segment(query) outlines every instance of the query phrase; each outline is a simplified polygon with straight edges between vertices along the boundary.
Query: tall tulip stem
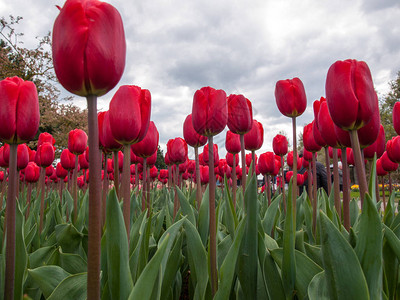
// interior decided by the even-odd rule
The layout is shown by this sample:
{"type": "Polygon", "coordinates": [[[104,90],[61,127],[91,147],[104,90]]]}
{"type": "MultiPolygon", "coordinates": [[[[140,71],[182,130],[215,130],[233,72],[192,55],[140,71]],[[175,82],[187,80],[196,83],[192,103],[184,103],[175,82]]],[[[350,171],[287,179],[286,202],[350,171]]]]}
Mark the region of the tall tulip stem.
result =
{"type": "Polygon", "coordinates": [[[121,186],[123,201],[123,214],[128,240],[129,242],[130,226],[130,160],[131,148],[129,144],[124,146],[123,169],[121,186]]]}
{"type": "Polygon", "coordinates": [[[6,257],[5,280],[4,299],[14,299],[14,292],[15,270],[15,241],[16,235],[15,231],[16,211],[16,200],[17,178],[17,144],[10,144],[9,172],[9,177],[7,197],[6,204],[6,227],[7,236],[6,251],[6,257]]]}
{"type": "MultiPolygon", "coordinates": [[[[142,182],[142,210],[144,211],[146,208],[146,201],[147,183],[147,160],[145,157],[143,160],[143,169],[142,173],[143,177],[142,182]]],[[[149,210],[148,213],[149,215],[149,210]]]]}
{"type": "Polygon", "coordinates": [[[103,166],[104,172],[103,186],[102,197],[102,208],[101,206],[102,214],[102,227],[103,227],[105,223],[106,213],[106,203],[108,192],[109,181],[108,180],[107,164],[108,154],[104,152],[104,168],[103,166]]]}
{"type": "Polygon", "coordinates": [[[211,283],[212,295],[214,296],[218,288],[217,258],[216,255],[216,227],[215,204],[215,199],[216,181],[214,171],[214,164],[213,141],[213,136],[208,137],[209,153],[209,205],[210,219],[209,223],[210,237],[210,261],[211,279],[211,283]]]}
{"type": "Polygon", "coordinates": [[[195,155],[195,163],[196,181],[196,187],[197,185],[196,192],[197,206],[198,210],[200,210],[200,206],[202,199],[201,181],[200,174],[199,160],[198,147],[194,147],[195,155]]]}
{"type": "MultiPolygon", "coordinates": [[[[312,170],[313,182],[313,190],[312,194],[313,194],[312,200],[313,212],[313,232],[314,236],[316,234],[317,214],[317,200],[318,202],[317,193],[317,183],[316,164],[316,157],[315,153],[313,153],[312,160],[312,166],[313,172],[312,170]]],[[[311,181],[311,177],[307,180],[311,181]]]]}
{"type": "Polygon", "coordinates": [[[357,175],[357,176],[359,182],[360,192],[361,208],[363,205],[364,198],[366,191],[367,193],[367,186],[364,162],[362,158],[359,140],[357,130],[352,130],[348,133],[350,133],[351,144],[352,146],[354,157],[357,175]]]}
{"type": "Polygon", "coordinates": [[[233,159],[232,176],[232,190],[233,204],[235,210],[236,208],[236,200],[237,182],[236,165],[237,165],[236,158],[236,154],[233,154],[233,159]]]}
{"type": "Polygon", "coordinates": [[[284,167],[284,159],[282,154],[281,159],[281,187],[280,187],[282,191],[282,198],[284,209],[285,214],[286,212],[286,207],[285,190],[285,184],[284,167]]]}
{"type": "Polygon", "coordinates": [[[297,149],[296,122],[296,117],[292,117],[292,121],[293,139],[293,171],[292,190],[292,197],[293,203],[294,217],[295,215],[296,208],[297,190],[298,192],[297,183],[297,149]]]}
{"type": "Polygon", "coordinates": [[[346,149],[344,146],[342,149],[341,161],[342,161],[343,183],[343,211],[344,225],[347,231],[348,230],[350,229],[350,181],[349,166],[348,168],[346,149]]]}
{"type": "Polygon", "coordinates": [[[340,221],[341,217],[341,205],[340,194],[339,181],[338,162],[338,150],[335,148],[333,148],[333,164],[334,184],[334,204],[340,221]]]}
{"type": "Polygon", "coordinates": [[[45,185],[45,169],[43,166],[40,171],[40,176],[39,183],[41,191],[40,197],[40,212],[39,229],[39,233],[41,233],[43,228],[44,210],[44,203],[45,185]]]}
{"type": "Polygon", "coordinates": [[[114,183],[115,189],[118,199],[120,199],[119,184],[119,168],[118,155],[118,151],[114,151],[113,153],[114,161],[114,183]]]}
{"type": "Polygon", "coordinates": [[[73,221],[75,224],[77,217],[77,212],[78,208],[77,201],[77,183],[78,165],[78,155],[75,155],[75,165],[73,173],[73,194],[74,208],[73,221]]]}
{"type": "Polygon", "coordinates": [[[101,159],[99,147],[98,125],[97,110],[97,96],[93,95],[87,96],[88,118],[88,128],[89,134],[88,138],[89,148],[89,208],[88,240],[87,291],[87,299],[100,299],[100,279],[101,229],[101,159]]]}
{"type": "Polygon", "coordinates": [[[242,173],[242,182],[243,196],[245,192],[246,183],[246,179],[247,175],[246,170],[246,163],[245,150],[244,139],[244,135],[242,134],[240,135],[241,153],[242,173]]]}
{"type": "Polygon", "coordinates": [[[327,179],[328,195],[330,195],[331,191],[332,182],[331,181],[331,175],[330,164],[329,149],[327,145],[324,149],[325,151],[325,162],[327,175],[327,179]]]}

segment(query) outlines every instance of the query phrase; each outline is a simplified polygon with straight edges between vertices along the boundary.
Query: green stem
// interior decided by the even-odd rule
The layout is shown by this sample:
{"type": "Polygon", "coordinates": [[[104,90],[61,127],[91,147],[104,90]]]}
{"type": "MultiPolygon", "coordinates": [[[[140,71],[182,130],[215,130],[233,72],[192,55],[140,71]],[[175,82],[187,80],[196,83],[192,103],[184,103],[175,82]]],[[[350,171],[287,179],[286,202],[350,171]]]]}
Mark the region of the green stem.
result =
{"type": "Polygon", "coordinates": [[[339,181],[338,162],[338,156],[337,149],[335,148],[333,148],[333,164],[334,184],[334,200],[335,208],[337,212],[340,221],[341,217],[341,211],[340,194],[339,181]]]}
{"type": "Polygon", "coordinates": [[[355,163],[356,168],[357,176],[359,183],[360,191],[361,207],[363,207],[363,203],[365,194],[367,191],[367,186],[364,162],[362,158],[359,140],[357,130],[353,130],[348,133],[350,133],[351,143],[353,151],[355,163]]]}
{"type": "Polygon", "coordinates": [[[121,187],[123,199],[123,213],[124,221],[127,233],[128,241],[129,244],[130,226],[130,153],[131,149],[130,145],[124,145],[123,169],[122,174],[122,178],[121,187]]]}
{"type": "Polygon", "coordinates": [[[350,227],[350,178],[349,169],[347,161],[346,149],[344,146],[342,149],[341,161],[342,161],[343,183],[343,211],[344,223],[345,229],[349,231],[350,227]]]}
{"type": "Polygon", "coordinates": [[[242,133],[240,136],[241,150],[241,154],[242,172],[242,182],[243,196],[244,196],[246,184],[247,177],[246,166],[245,149],[244,140],[244,136],[242,133]]]}
{"type": "Polygon", "coordinates": [[[296,133],[296,117],[292,117],[292,121],[293,139],[293,167],[292,194],[293,208],[294,212],[294,216],[296,216],[296,208],[297,190],[298,192],[297,183],[297,140],[296,133]]]}
{"type": "Polygon", "coordinates": [[[198,211],[200,210],[200,207],[202,199],[201,182],[200,173],[199,160],[198,147],[194,147],[195,155],[195,163],[196,181],[196,187],[197,185],[196,192],[196,199],[198,211]]]}

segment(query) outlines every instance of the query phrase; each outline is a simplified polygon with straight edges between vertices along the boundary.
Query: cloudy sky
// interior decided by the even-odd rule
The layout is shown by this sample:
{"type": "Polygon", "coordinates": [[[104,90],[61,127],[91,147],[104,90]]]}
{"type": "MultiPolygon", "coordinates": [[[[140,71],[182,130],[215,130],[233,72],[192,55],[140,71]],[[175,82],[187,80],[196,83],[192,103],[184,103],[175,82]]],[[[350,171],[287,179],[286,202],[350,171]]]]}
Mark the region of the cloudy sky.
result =
{"type": "MultiPolygon", "coordinates": [[[[272,138],[282,129],[291,137],[290,119],[280,115],[275,102],[274,89],[277,80],[298,77],[303,81],[308,99],[308,109],[298,120],[298,131],[313,118],[312,102],[324,95],[326,74],[329,67],[334,61],[350,58],[366,61],[371,70],[376,89],[380,97],[388,91],[388,81],[395,79],[400,67],[400,2],[396,0],[341,0],[337,1],[317,0],[291,0],[287,1],[257,0],[244,1],[232,0],[195,1],[179,0],[137,1],[109,0],[120,12],[124,23],[127,42],[127,56],[125,72],[118,86],[125,84],[134,84],[150,90],[152,95],[152,118],[160,133],[160,143],[164,149],[168,139],[183,135],[182,126],[185,117],[191,113],[193,95],[197,89],[207,86],[225,90],[227,94],[242,94],[252,101],[254,118],[264,125],[264,144],[258,154],[272,149],[272,138]]],[[[37,0],[26,6],[26,0],[0,1],[0,16],[14,15],[24,17],[18,29],[25,33],[24,40],[27,47],[35,45],[35,36],[42,36],[51,30],[58,11],[55,5],[63,6],[64,0],[37,0]]],[[[107,110],[111,98],[117,88],[99,99],[99,110],[107,110]]],[[[215,138],[224,154],[225,131],[215,138]]],[[[86,104],[85,99],[74,98],[75,103],[83,108],[86,104]]]]}

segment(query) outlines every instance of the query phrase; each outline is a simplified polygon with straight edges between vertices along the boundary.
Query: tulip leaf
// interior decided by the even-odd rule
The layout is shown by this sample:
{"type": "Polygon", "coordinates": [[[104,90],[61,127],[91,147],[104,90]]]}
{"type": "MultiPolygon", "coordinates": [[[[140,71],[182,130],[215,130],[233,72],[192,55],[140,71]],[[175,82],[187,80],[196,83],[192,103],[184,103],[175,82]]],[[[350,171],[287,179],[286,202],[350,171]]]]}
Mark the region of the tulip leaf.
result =
{"type": "Polygon", "coordinates": [[[133,286],[133,284],[129,267],[129,253],[127,236],[123,216],[117,198],[115,190],[112,190],[109,198],[107,202],[106,215],[106,226],[107,256],[108,282],[111,299],[127,299],[133,286]]]}
{"type": "Polygon", "coordinates": [[[46,300],[70,299],[79,300],[85,300],[87,296],[87,273],[80,273],[78,274],[70,275],[61,282],[52,293],[48,299],[46,300]]]}
{"type": "Polygon", "coordinates": [[[218,290],[214,298],[215,299],[229,299],[229,297],[235,273],[236,264],[232,262],[236,262],[238,256],[243,235],[246,222],[246,216],[239,224],[237,228],[234,240],[220,268],[219,273],[219,285],[218,290]]]}
{"type": "Polygon", "coordinates": [[[28,272],[29,274],[40,288],[42,292],[46,299],[50,296],[59,284],[66,278],[70,275],[70,274],[60,267],[53,265],[48,266],[44,266],[33,269],[29,269],[28,272]]]}
{"type": "Polygon", "coordinates": [[[258,246],[258,217],[257,182],[256,177],[254,174],[247,183],[245,193],[244,200],[246,208],[246,219],[244,236],[242,240],[240,252],[238,259],[238,275],[243,292],[249,299],[256,299],[257,295],[258,255],[257,256],[258,246]]]}
{"type": "Polygon", "coordinates": [[[296,273],[295,250],[295,224],[296,224],[293,204],[292,193],[292,179],[289,183],[289,188],[287,200],[287,208],[285,221],[284,225],[283,240],[283,254],[281,271],[282,273],[282,279],[284,287],[285,293],[287,299],[291,299],[293,295],[295,284],[296,273]]]}
{"type": "Polygon", "coordinates": [[[359,214],[359,207],[357,202],[356,199],[352,198],[352,200],[350,202],[350,225],[353,226],[354,226],[358,218],[359,214]]]}
{"type": "MultiPolygon", "coordinates": [[[[153,293],[154,289],[158,289],[158,295],[161,291],[161,284],[157,284],[157,278],[161,273],[161,263],[166,252],[167,244],[168,246],[169,234],[164,238],[155,254],[146,266],[142,272],[131,292],[128,299],[131,300],[136,299],[151,300],[153,293]]],[[[158,278],[158,280],[162,280],[162,278],[158,278]]]]}
{"type": "Polygon", "coordinates": [[[308,287],[308,296],[310,300],[328,300],[330,299],[326,283],[325,271],[322,271],[314,276],[310,283],[308,287]]]}
{"type": "MultiPolygon", "coordinates": [[[[383,241],[382,224],[378,213],[372,199],[368,193],[365,196],[362,212],[357,225],[356,231],[358,231],[357,240],[355,251],[357,255],[364,273],[368,286],[371,299],[376,299],[381,296],[382,284],[382,253],[383,241]]],[[[371,177],[374,176],[375,166],[373,169],[371,177]]]]}
{"type": "Polygon", "coordinates": [[[178,187],[176,187],[178,195],[178,197],[181,207],[181,209],[183,213],[183,215],[187,216],[189,221],[192,222],[193,225],[196,225],[196,220],[194,214],[193,209],[189,202],[189,201],[183,193],[178,187]]]}
{"type": "Polygon", "coordinates": [[[208,273],[207,254],[202,243],[199,235],[197,230],[191,222],[185,219],[184,225],[187,243],[188,251],[188,258],[192,281],[195,286],[194,295],[194,299],[205,299],[205,297],[208,281],[208,273]]]}
{"type": "Polygon", "coordinates": [[[207,184],[207,187],[203,195],[203,198],[200,206],[198,224],[198,231],[203,245],[206,246],[209,233],[209,187],[207,184]]]}
{"type": "Polygon", "coordinates": [[[168,299],[168,297],[172,291],[171,288],[176,278],[179,269],[183,261],[182,248],[183,234],[179,234],[179,235],[171,252],[168,257],[164,256],[164,260],[166,257],[167,259],[166,265],[164,269],[164,274],[162,283],[161,294],[161,299],[168,299]]]}
{"type": "Polygon", "coordinates": [[[59,246],[61,246],[63,252],[68,253],[77,253],[83,237],[83,234],[78,231],[71,223],[67,224],[62,224],[56,225],[55,230],[56,239],[59,246]]]}
{"type": "Polygon", "coordinates": [[[351,246],[328,217],[323,212],[319,212],[319,216],[320,234],[322,250],[322,256],[328,290],[330,298],[335,299],[369,299],[369,295],[367,283],[362,269],[355,252],[351,246]]]}
{"type": "Polygon", "coordinates": [[[277,215],[279,211],[279,206],[282,198],[282,194],[281,194],[275,198],[271,203],[271,205],[267,208],[266,212],[262,221],[262,225],[265,232],[266,233],[270,235],[276,224],[277,220],[277,215]]]}

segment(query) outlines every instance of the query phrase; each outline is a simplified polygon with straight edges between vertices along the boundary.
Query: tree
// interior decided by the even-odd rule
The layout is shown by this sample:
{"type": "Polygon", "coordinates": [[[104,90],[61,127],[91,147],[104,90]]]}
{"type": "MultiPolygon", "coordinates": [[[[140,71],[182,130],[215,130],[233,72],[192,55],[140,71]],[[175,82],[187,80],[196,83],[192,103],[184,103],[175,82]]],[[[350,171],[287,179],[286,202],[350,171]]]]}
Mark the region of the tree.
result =
{"type": "Polygon", "coordinates": [[[394,104],[400,100],[400,71],[398,71],[396,79],[389,82],[390,90],[380,101],[380,111],[381,123],[384,127],[386,136],[386,141],[397,135],[393,127],[392,119],[392,115],[394,104]]]}
{"type": "Polygon", "coordinates": [[[37,140],[40,133],[45,132],[51,133],[56,140],[57,154],[60,154],[63,149],[67,147],[68,139],[68,134],[70,130],[77,128],[87,131],[87,113],[71,103],[72,97],[61,98],[57,80],[55,75],[52,60],[50,31],[46,36],[37,38],[38,43],[33,49],[29,49],[23,46],[23,33],[16,32],[15,28],[21,21],[22,17],[9,16],[9,20],[3,17],[0,18],[0,80],[9,77],[17,76],[25,80],[33,81],[37,88],[39,98],[40,116],[41,118],[38,132],[36,138],[28,144],[32,149],[36,148],[37,140]]]}
{"type": "Polygon", "coordinates": [[[160,145],[158,145],[157,152],[157,159],[155,165],[159,171],[161,169],[165,169],[167,168],[167,164],[166,166],[163,153],[163,151],[160,147],[160,145]]]}

